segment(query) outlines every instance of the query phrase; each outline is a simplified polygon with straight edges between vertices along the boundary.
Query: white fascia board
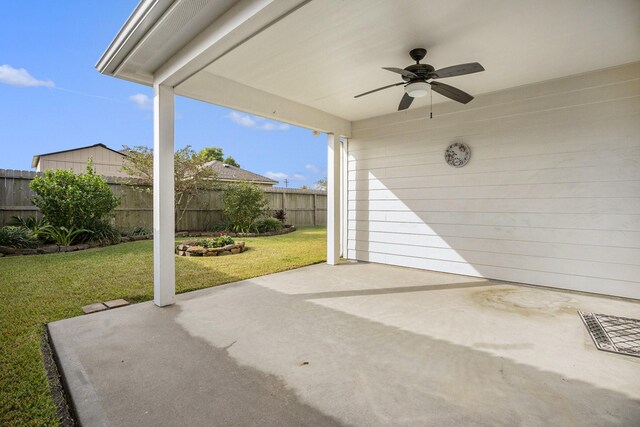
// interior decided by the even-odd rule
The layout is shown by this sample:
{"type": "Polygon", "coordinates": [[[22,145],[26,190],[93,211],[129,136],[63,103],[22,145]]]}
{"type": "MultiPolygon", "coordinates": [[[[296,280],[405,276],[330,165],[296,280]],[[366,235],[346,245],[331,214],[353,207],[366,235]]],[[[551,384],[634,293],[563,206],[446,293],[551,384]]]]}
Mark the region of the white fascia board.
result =
{"type": "Polygon", "coordinates": [[[154,81],[159,84],[175,87],[210,64],[304,5],[311,0],[241,0],[200,34],[187,44],[163,65],[154,72],[154,81]]]}
{"type": "MultiPolygon", "coordinates": [[[[113,75],[130,53],[144,37],[147,32],[155,25],[160,18],[171,5],[173,0],[142,0],[137,6],[119,31],[114,39],[95,65],[95,67],[101,74],[113,75]]],[[[151,84],[151,82],[145,82],[145,84],[151,84]]]]}
{"type": "Polygon", "coordinates": [[[339,136],[350,137],[351,133],[351,122],[344,119],[314,108],[255,88],[250,87],[205,71],[201,71],[174,89],[175,93],[179,95],[225,107],[263,117],[327,133],[334,133],[339,136]]]}

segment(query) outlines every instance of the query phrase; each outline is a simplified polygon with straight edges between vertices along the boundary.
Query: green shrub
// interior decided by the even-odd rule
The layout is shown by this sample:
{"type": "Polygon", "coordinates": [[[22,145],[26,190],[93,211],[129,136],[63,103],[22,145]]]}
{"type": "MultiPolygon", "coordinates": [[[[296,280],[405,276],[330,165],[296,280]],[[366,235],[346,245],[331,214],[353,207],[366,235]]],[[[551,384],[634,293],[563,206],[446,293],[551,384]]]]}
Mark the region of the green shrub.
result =
{"type": "Polygon", "coordinates": [[[275,210],[273,214],[273,217],[277,219],[283,224],[287,223],[286,222],[286,214],[285,210],[281,209],[279,210],[275,210]]]}
{"type": "Polygon", "coordinates": [[[51,225],[46,225],[35,232],[36,235],[44,237],[45,239],[49,239],[62,246],[68,246],[83,239],[83,235],[94,233],[90,230],[86,229],[81,229],[74,227],[69,228],[62,226],[59,227],[51,225]]]}
{"type": "Polygon", "coordinates": [[[20,226],[28,229],[34,231],[46,225],[47,225],[47,221],[43,218],[38,220],[36,217],[31,216],[24,218],[20,216],[12,216],[12,218],[9,225],[20,226]]]}
{"type": "Polygon", "coordinates": [[[224,212],[227,221],[230,225],[232,231],[245,233],[249,231],[252,225],[258,218],[262,216],[267,208],[267,201],[264,193],[257,185],[245,182],[230,184],[226,189],[223,195],[224,212]]]}
{"type": "Polygon", "coordinates": [[[88,164],[86,173],[76,175],[70,170],[46,171],[44,176],[35,177],[30,184],[31,189],[35,192],[33,203],[38,207],[49,224],[56,228],[64,227],[68,230],[74,228],[92,230],[99,228],[103,222],[107,220],[116,206],[120,203],[120,199],[114,195],[104,178],[94,173],[91,160],[88,164]]]}
{"type": "Polygon", "coordinates": [[[7,226],[0,228],[0,245],[4,246],[8,246],[16,248],[31,248],[37,246],[38,242],[32,231],[25,227],[19,226],[7,226]]]}
{"type": "Polygon", "coordinates": [[[195,244],[207,248],[213,248],[222,247],[234,243],[234,240],[229,236],[220,236],[216,238],[200,239],[195,241],[195,244]]]}
{"type": "Polygon", "coordinates": [[[109,244],[116,244],[120,242],[120,234],[112,224],[106,221],[101,221],[103,222],[97,224],[91,232],[85,234],[81,237],[85,240],[90,240],[104,245],[109,244]]]}
{"type": "Polygon", "coordinates": [[[142,226],[137,226],[132,229],[131,234],[133,236],[146,236],[152,234],[152,232],[149,228],[142,226]]]}
{"type": "Polygon", "coordinates": [[[256,230],[256,231],[260,233],[273,232],[278,232],[282,230],[283,226],[282,222],[276,218],[270,217],[266,217],[258,220],[253,224],[252,228],[256,230]]]}
{"type": "Polygon", "coordinates": [[[207,231],[214,232],[223,232],[231,229],[232,227],[226,220],[222,220],[211,227],[209,227],[207,231]]]}

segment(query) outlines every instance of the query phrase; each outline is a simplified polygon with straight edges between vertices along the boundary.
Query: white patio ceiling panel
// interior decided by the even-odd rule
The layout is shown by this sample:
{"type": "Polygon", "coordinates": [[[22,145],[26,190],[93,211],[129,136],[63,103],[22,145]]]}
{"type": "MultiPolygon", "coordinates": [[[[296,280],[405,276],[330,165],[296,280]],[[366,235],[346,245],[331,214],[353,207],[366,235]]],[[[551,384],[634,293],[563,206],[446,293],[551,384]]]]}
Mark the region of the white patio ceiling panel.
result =
{"type": "MultiPolygon", "coordinates": [[[[404,67],[412,63],[407,52],[414,47],[425,47],[429,51],[424,61],[439,68],[460,63],[476,61],[484,65],[487,72],[447,79],[447,83],[458,87],[474,95],[604,68],[640,60],[640,3],[636,0],[618,0],[610,2],[588,0],[538,1],[489,0],[480,2],[475,0],[315,0],[305,5],[212,63],[204,71],[349,120],[357,120],[394,112],[402,94],[402,87],[393,88],[359,99],[352,98],[358,93],[401,80],[392,73],[382,70],[383,66],[404,67]]],[[[414,101],[414,106],[428,106],[428,97],[414,101]]],[[[433,94],[434,103],[445,101],[439,94],[433,94]]]]}

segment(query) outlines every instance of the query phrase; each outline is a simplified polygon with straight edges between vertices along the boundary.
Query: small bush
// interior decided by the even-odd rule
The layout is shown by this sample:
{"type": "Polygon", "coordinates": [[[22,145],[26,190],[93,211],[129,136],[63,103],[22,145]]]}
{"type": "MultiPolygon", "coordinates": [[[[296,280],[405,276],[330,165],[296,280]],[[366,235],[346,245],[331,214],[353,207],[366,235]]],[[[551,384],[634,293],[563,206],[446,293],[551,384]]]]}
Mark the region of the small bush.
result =
{"type": "Polygon", "coordinates": [[[98,223],[91,232],[82,237],[86,240],[93,241],[104,245],[109,244],[116,244],[120,242],[120,234],[112,224],[106,221],[101,221],[103,222],[98,223]]]}
{"type": "Polygon", "coordinates": [[[68,230],[75,228],[92,230],[101,226],[101,222],[107,220],[116,206],[120,203],[120,199],[114,195],[104,178],[94,173],[91,162],[89,160],[86,173],[77,175],[71,170],[46,171],[44,176],[38,176],[33,179],[30,186],[35,193],[33,203],[38,207],[49,224],[55,227],[64,227],[68,230]]]}
{"type": "Polygon", "coordinates": [[[36,217],[31,216],[24,218],[20,216],[12,216],[12,218],[9,225],[20,226],[28,229],[34,231],[46,225],[47,225],[47,221],[43,218],[38,220],[36,217]]]}
{"type": "Polygon", "coordinates": [[[223,196],[224,210],[226,220],[231,226],[232,231],[245,233],[249,231],[252,225],[258,218],[262,216],[267,208],[267,201],[264,193],[257,185],[245,182],[230,184],[226,189],[223,196]]]}
{"type": "Polygon", "coordinates": [[[278,232],[282,230],[283,226],[282,222],[275,218],[271,217],[267,217],[258,220],[253,224],[252,228],[256,230],[256,231],[260,233],[273,232],[278,232]]]}
{"type": "Polygon", "coordinates": [[[225,220],[224,220],[220,222],[211,227],[209,227],[208,231],[215,232],[223,232],[231,229],[231,225],[225,220]]]}
{"type": "Polygon", "coordinates": [[[83,235],[94,233],[90,230],[86,229],[79,229],[75,227],[67,228],[63,226],[59,227],[51,225],[46,225],[35,232],[37,236],[52,240],[57,244],[61,246],[68,246],[83,239],[83,235]]]}
{"type": "Polygon", "coordinates": [[[0,245],[18,248],[32,248],[36,246],[38,242],[32,231],[25,227],[19,226],[7,226],[0,228],[0,245]]]}
{"type": "Polygon", "coordinates": [[[149,228],[142,226],[137,226],[132,229],[132,230],[130,234],[132,236],[146,236],[152,234],[151,230],[149,228]]]}
{"type": "Polygon", "coordinates": [[[283,224],[287,223],[286,222],[286,212],[282,209],[274,211],[273,217],[277,219],[283,224]]]}
{"type": "Polygon", "coordinates": [[[233,239],[229,236],[219,236],[221,237],[206,239],[200,239],[195,241],[195,244],[207,248],[213,248],[222,247],[231,244],[235,243],[233,239]]]}

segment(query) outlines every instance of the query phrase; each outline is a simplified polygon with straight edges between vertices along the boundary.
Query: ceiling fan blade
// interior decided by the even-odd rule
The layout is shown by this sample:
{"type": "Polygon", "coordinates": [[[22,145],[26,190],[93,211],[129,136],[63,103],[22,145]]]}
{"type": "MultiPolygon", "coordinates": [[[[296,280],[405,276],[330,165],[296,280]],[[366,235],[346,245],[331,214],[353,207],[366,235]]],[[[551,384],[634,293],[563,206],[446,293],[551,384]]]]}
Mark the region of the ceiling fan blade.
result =
{"type": "Polygon", "coordinates": [[[405,93],[402,98],[399,105],[398,110],[399,111],[407,109],[411,104],[412,103],[414,98],[405,93]]]}
{"type": "Polygon", "coordinates": [[[382,90],[396,86],[402,85],[406,83],[405,82],[402,82],[398,83],[382,87],[354,96],[354,98],[357,98],[366,95],[382,90]]]}
{"type": "Polygon", "coordinates": [[[443,68],[435,71],[431,73],[431,78],[437,79],[441,78],[451,77],[479,72],[480,72],[485,70],[480,63],[475,62],[473,63],[460,64],[448,67],[443,68]]]}
{"type": "Polygon", "coordinates": [[[444,84],[437,82],[430,82],[433,91],[438,93],[455,101],[465,104],[469,102],[474,99],[474,97],[463,91],[452,86],[444,84]]]}
{"type": "Polygon", "coordinates": [[[402,75],[408,78],[418,78],[419,76],[414,73],[400,68],[392,67],[382,67],[383,69],[397,73],[402,75]]]}

